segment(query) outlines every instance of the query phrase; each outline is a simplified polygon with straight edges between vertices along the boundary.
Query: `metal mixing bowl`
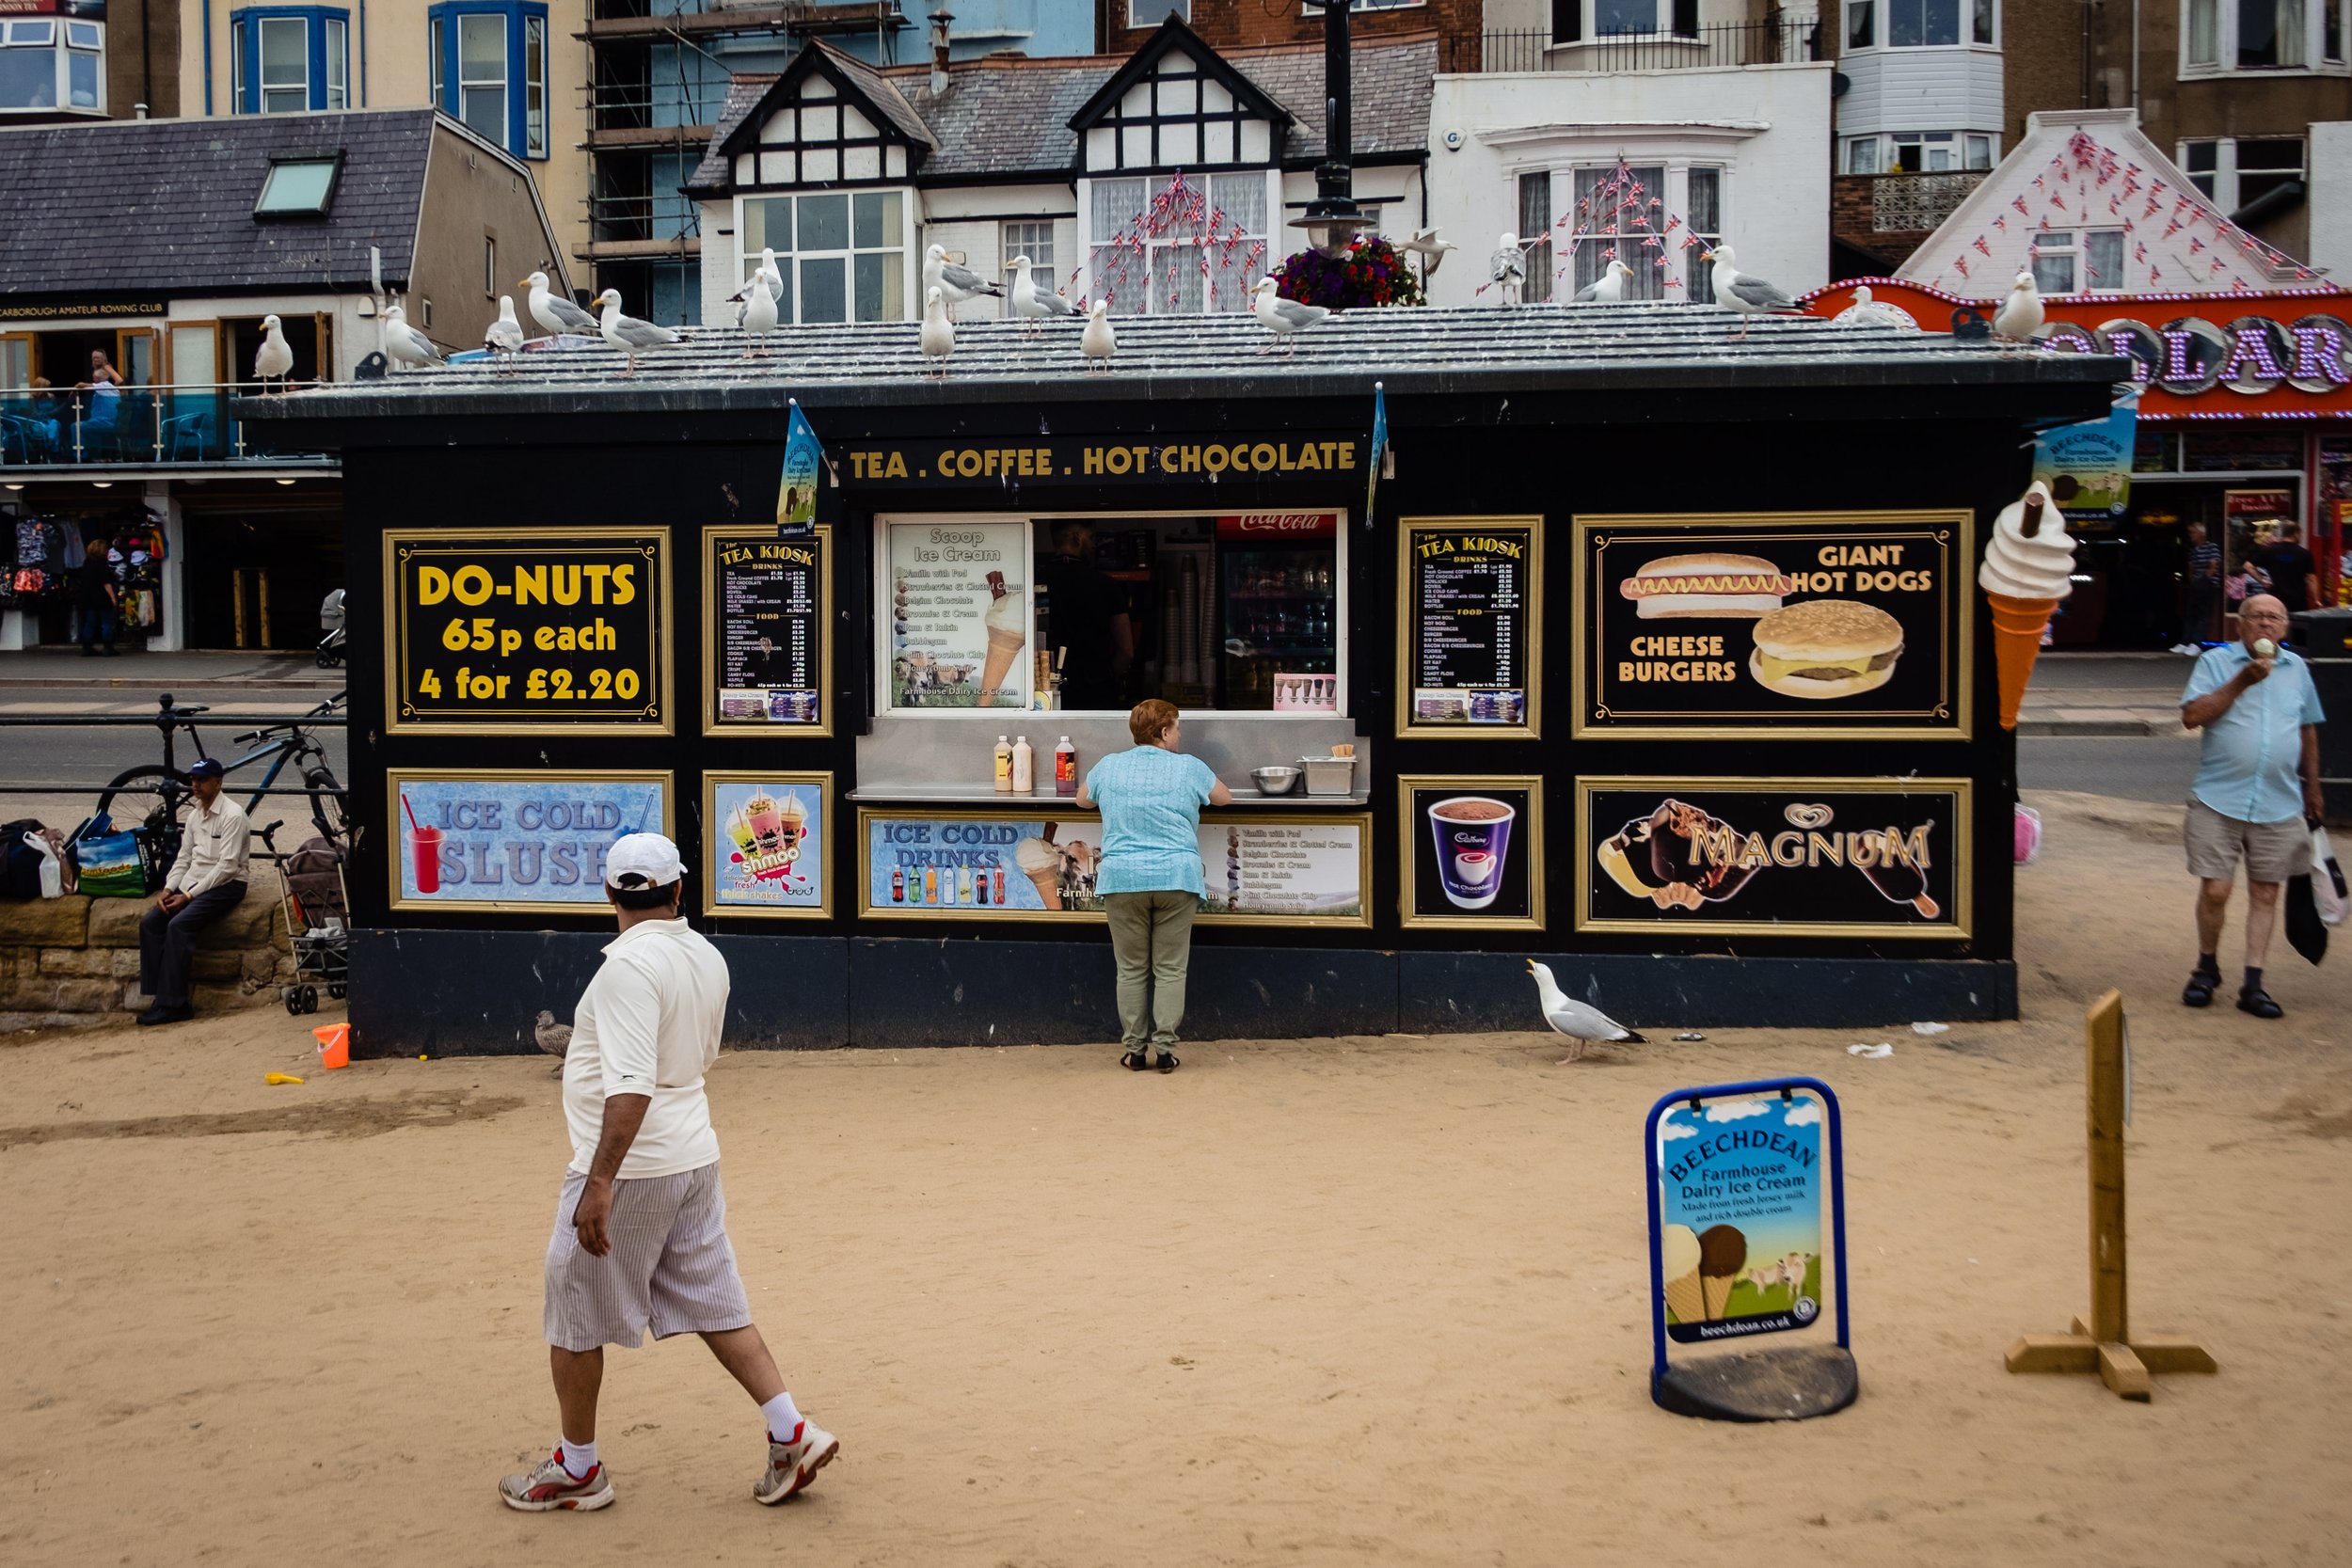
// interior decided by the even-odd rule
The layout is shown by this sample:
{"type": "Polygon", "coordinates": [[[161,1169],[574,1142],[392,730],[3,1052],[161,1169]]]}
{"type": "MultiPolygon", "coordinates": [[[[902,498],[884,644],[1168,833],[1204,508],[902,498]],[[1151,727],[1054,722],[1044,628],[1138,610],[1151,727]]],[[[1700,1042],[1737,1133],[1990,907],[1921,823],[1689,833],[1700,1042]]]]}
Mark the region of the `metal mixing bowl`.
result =
{"type": "Polygon", "coordinates": [[[1269,796],[1284,795],[1295,791],[1302,775],[1302,770],[1295,766],[1276,765],[1251,769],[1250,777],[1262,794],[1269,796]]]}

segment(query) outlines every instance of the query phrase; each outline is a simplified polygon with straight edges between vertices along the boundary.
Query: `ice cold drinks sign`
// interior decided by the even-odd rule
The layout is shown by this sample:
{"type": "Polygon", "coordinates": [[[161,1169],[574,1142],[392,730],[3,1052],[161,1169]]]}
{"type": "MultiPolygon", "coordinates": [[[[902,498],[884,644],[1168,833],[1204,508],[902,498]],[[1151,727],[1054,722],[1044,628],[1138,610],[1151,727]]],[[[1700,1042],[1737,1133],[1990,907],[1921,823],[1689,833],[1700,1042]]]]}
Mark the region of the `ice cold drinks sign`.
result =
{"type": "Polygon", "coordinates": [[[1726,1099],[1667,1109],[1657,1123],[1661,1228],[1659,1239],[1667,1335],[1677,1342],[1693,1343],[1804,1328],[1818,1319],[1822,1299],[1823,1231],[1822,1103],[1818,1097],[1799,1091],[1785,1097],[1726,1099]]]}

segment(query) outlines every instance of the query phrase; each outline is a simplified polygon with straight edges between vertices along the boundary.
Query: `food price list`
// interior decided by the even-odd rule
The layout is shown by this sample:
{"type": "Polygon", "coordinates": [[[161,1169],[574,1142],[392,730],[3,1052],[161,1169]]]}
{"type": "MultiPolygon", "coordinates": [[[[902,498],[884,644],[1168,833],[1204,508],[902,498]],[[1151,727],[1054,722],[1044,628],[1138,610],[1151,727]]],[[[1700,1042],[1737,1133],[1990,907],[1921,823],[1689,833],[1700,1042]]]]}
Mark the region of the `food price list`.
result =
{"type": "Polygon", "coordinates": [[[713,667],[719,687],[713,716],[719,724],[815,726],[821,722],[824,574],[828,530],[805,539],[777,540],[770,530],[713,531],[706,536],[709,561],[707,597],[714,618],[713,667]]]}
{"type": "Polygon", "coordinates": [[[1405,728],[1532,730],[1528,688],[1536,539],[1533,523],[1460,519],[1407,520],[1404,539],[1407,625],[1403,648],[1406,668],[1400,685],[1406,706],[1405,728]]]}

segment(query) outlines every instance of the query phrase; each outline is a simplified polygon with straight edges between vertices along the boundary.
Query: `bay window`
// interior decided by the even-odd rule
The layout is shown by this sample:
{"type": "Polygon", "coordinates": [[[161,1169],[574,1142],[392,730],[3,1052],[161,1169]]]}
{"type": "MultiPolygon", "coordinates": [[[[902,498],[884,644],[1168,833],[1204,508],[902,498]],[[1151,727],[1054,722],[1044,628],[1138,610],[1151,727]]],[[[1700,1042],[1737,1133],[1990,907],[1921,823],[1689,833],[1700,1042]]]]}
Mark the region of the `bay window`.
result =
{"type": "Polygon", "coordinates": [[[104,28],[103,22],[41,17],[11,20],[0,17],[0,113],[64,108],[100,114],[105,108],[103,43],[104,28]]]}
{"type": "Polygon", "coordinates": [[[2300,71],[2318,66],[2342,71],[2346,65],[2347,9],[2352,8],[2352,0],[2184,0],[2183,67],[2188,71],[2300,71]]]}
{"type": "Polygon", "coordinates": [[[480,135],[520,158],[547,160],[551,150],[548,91],[548,9],[534,0],[454,0],[432,7],[428,14],[429,76],[434,105],[480,135]]]}
{"type": "Polygon", "coordinates": [[[1991,46],[1995,42],[1994,0],[1846,0],[1844,45],[1848,52],[1876,48],[1918,48],[1971,45],[1991,46]]]}
{"type": "Polygon", "coordinates": [[[1907,174],[1989,170],[1994,162],[1994,138],[1991,133],[1942,132],[1898,132],[1845,139],[1841,171],[1848,174],[1899,173],[1907,174]]]}
{"type": "Polygon", "coordinates": [[[774,249],[784,286],[779,319],[802,324],[911,320],[908,195],[896,189],[740,198],[737,226],[740,277],[747,282],[758,266],[762,249],[774,249]]]}
{"type": "Polygon", "coordinates": [[[1552,218],[1550,172],[1537,171],[1518,176],[1518,225],[1517,232],[1521,244],[1529,246],[1525,256],[1525,283],[1522,297],[1527,304],[1547,301],[1552,297],[1554,253],[1550,241],[1552,218]]]}
{"type": "Polygon", "coordinates": [[[1573,171],[1574,213],[1579,215],[1569,229],[1583,230],[1565,240],[1572,253],[1572,293],[1601,280],[1612,259],[1623,260],[1632,271],[1621,297],[1628,299],[1659,299],[1664,296],[1664,279],[1653,260],[1665,244],[1660,233],[1664,219],[1650,217],[1649,198],[1664,198],[1666,171],[1662,166],[1632,166],[1631,182],[1643,187],[1638,195],[1629,188],[1604,190],[1615,167],[1582,167],[1573,171]],[[1648,238],[1661,238],[1661,247],[1644,245],[1648,238]]]}
{"type": "Polygon", "coordinates": [[[348,108],[348,10],[310,7],[251,7],[232,13],[230,24],[231,109],[238,114],[298,114],[348,108]]]}

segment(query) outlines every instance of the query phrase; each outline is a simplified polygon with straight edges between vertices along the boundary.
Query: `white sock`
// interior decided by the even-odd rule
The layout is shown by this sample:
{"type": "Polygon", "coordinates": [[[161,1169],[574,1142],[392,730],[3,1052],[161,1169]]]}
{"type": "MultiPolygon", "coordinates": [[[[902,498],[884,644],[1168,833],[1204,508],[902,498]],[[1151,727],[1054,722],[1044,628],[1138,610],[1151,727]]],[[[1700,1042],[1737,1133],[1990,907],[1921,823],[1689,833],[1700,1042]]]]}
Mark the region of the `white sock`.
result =
{"type": "Polygon", "coordinates": [[[565,1471],[575,1481],[584,1480],[597,1464],[597,1446],[596,1442],[577,1443],[567,1438],[560,1440],[559,1448],[565,1471]]]}
{"type": "Polygon", "coordinates": [[[787,1390],[762,1403],[761,1408],[771,1441],[791,1442],[803,1419],[787,1390]]]}

